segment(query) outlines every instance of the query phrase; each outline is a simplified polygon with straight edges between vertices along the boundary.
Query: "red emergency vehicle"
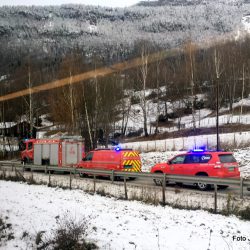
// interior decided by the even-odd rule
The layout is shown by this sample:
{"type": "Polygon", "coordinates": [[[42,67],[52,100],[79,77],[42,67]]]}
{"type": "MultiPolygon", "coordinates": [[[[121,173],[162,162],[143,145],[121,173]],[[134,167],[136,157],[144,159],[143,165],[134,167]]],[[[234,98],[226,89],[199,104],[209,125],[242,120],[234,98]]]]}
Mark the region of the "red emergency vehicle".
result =
{"type": "Polygon", "coordinates": [[[30,139],[23,141],[23,149],[21,152],[21,161],[24,163],[32,163],[36,165],[46,165],[63,167],[70,166],[76,166],[85,156],[84,143],[82,137],[71,136],[73,137],[63,137],[55,139],[30,139]]]}
{"type": "MultiPolygon", "coordinates": [[[[161,173],[181,175],[198,176],[204,176],[224,178],[240,178],[239,166],[236,160],[231,152],[213,151],[194,150],[194,151],[189,152],[178,155],[169,160],[165,163],[161,163],[157,164],[151,168],[151,173],[161,173]]],[[[206,190],[210,188],[210,185],[201,182],[196,184],[200,190],[206,190]]],[[[161,185],[161,179],[155,179],[154,181],[156,185],[161,185]]],[[[220,186],[221,188],[225,188],[227,186],[220,186]]]]}
{"type": "Polygon", "coordinates": [[[124,149],[116,148],[114,149],[97,149],[89,152],[86,156],[78,165],[79,169],[80,168],[99,169],[108,170],[124,171],[133,172],[141,172],[141,160],[138,152],[128,149],[124,149]]]}

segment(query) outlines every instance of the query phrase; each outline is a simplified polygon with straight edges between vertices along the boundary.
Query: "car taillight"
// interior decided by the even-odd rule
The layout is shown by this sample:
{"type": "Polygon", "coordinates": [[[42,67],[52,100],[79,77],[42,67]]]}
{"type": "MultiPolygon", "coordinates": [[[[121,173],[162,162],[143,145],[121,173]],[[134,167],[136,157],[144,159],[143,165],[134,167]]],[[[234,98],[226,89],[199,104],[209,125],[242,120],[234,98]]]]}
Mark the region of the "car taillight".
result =
{"type": "Polygon", "coordinates": [[[215,163],[214,168],[221,168],[222,167],[221,162],[216,162],[216,165],[215,163]]]}

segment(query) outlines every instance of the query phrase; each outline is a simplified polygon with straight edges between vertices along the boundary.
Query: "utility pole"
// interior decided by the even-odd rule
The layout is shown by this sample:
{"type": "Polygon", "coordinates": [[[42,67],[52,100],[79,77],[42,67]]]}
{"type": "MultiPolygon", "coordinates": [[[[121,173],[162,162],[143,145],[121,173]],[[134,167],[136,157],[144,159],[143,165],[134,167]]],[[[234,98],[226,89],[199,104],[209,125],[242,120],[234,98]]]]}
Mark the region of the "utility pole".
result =
{"type": "Polygon", "coordinates": [[[219,151],[220,150],[219,139],[219,78],[217,78],[216,81],[216,151],[219,151]]]}

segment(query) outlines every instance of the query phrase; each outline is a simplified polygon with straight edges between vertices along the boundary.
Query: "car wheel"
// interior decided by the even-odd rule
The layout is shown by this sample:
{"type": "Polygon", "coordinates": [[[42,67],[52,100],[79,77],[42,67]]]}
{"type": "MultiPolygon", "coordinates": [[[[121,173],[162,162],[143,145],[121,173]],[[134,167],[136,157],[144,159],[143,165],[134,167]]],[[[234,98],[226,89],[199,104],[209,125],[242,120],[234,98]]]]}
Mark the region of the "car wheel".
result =
{"type": "MultiPolygon", "coordinates": [[[[163,182],[163,180],[161,179],[153,179],[154,182],[156,186],[162,186],[163,182]]],[[[154,172],[157,174],[164,174],[161,172],[154,172]]]]}
{"type": "Polygon", "coordinates": [[[160,179],[154,179],[154,184],[155,182],[156,186],[162,186],[163,181],[160,179]]]}
{"type": "MultiPolygon", "coordinates": [[[[208,190],[212,187],[211,186],[210,184],[207,184],[203,182],[199,182],[196,184],[199,190],[204,191],[208,190]]],[[[198,174],[195,176],[208,176],[208,175],[204,173],[205,174],[198,174]]]]}
{"type": "Polygon", "coordinates": [[[225,189],[229,187],[226,185],[218,185],[219,190],[220,189],[225,189]]]}

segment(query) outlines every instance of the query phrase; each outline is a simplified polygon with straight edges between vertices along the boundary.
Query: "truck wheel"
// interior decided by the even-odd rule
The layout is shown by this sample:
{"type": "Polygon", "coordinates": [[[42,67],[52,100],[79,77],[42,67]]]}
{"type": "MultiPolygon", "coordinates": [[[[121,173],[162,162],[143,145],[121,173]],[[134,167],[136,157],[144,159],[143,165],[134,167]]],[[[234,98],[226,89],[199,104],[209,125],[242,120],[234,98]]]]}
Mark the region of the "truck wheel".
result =
{"type": "MultiPolygon", "coordinates": [[[[124,177],[114,176],[114,180],[112,181],[119,181],[124,180],[124,177]]],[[[111,182],[112,180],[112,176],[111,175],[109,179],[110,179],[111,182]]]]}
{"type": "Polygon", "coordinates": [[[226,185],[218,185],[218,188],[223,190],[224,189],[228,188],[228,186],[226,185]]]}
{"type": "Polygon", "coordinates": [[[182,185],[183,187],[183,183],[181,182],[176,182],[176,185],[181,187],[182,185]]]}
{"type": "MultiPolygon", "coordinates": [[[[211,186],[210,184],[207,184],[203,182],[200,182],[196,183],[196,184],[199,190],[204,191],[208,190],[212,187],[211,186]]],[[[195,176],[209,176],[205,173],[200,173],[195,176]]]]}
{"type": "Polygon", "coordinates": [[[22,162],[24,165],[24,169],[25,171],[29,171],[32,169],[28,167],[27,166],[29,162],[29,159],[28,158],[24,158],[22,161],[22,162]]]}
{"type": "Polygon", "coordinates": [[[79,173],[80,178],[84,178],[89,176],[88,175],[84,173],[79,173]]]}

